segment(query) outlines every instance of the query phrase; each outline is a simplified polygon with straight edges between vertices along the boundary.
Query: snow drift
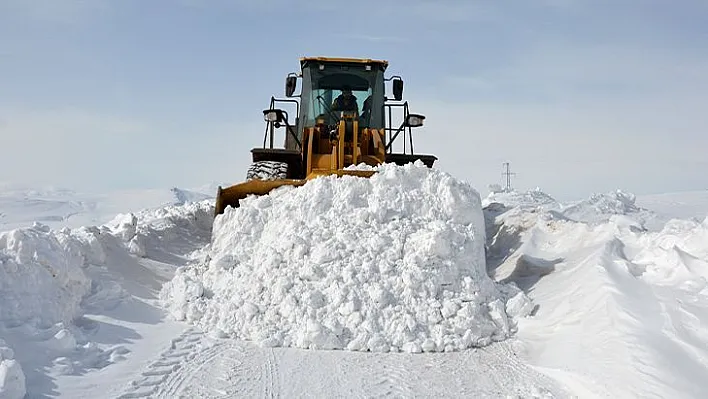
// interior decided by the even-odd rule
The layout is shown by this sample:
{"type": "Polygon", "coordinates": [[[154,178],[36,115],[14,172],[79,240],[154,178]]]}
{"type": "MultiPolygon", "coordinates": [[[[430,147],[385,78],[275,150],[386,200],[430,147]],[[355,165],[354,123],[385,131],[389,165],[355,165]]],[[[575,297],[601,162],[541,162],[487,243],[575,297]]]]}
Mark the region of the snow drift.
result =
{"type": "Polygon", "coordinates": [[[571,204],[565,207],[562,212],[564,216],[572,220],[594,224],[599,224],[607,222],[613,218],[618,220],[618,216],[629,216],[633,220],[643,227],[652,220],[655,216],[654,212],[641,208],[636,205],[636,196],[633,194],[617,190],[613,192],[592,194],[588,199],[571,204]]]}
{"type": "Polygon", "coordinates": [[[213,200],[201,200],[197,202],[190,202],[180,205],[172,205],[154,209],[146,209],[139,212],[133,212],[117,215],[105,225],[111,233],[125,242],[130,253],[142,257],[165,261],[172,264],[184,264],[185,260],[175,259],[174,254],[188,254],[201,248],[209,241],[213,219],[213,200]]]}
{"type": "Polygon", "coordinates": [[[81,300],[90,290],[90,281],[82,270],[83,258],[69,252],[59,239],[47,226],[37,224],[31,228],[14,230],[0,234],[0,295],[3,299],[0,309],[0,322],[6,325],[18,325],[30,322],[38,326],[43,327],[59,322],[72,320],[78,313],[81,300]]]}
{"type": "Polygon", "coordinates": [[[282,187],[269,195],[243,200],[240,209],[230,209],[215,219],[210,253],[204,263],[179,269],[171,282],[165,285],[162,298],[175,316],[205,328],[272,346],[379,351],[449,351],[484,345],[507,338],[516,329],[513,318],[530,312],[528,298],[513,286],[499,287],[487,276],[484,256],[485,230],[479,195],[471,186],[435,169],[429,169],[419,162],[402,167],[388,164],[378,167],[378,173],[368,179],[348,176],[318,178],[297,189],[282,187]]]}
{"type": "Polygon", "coordinates": [[[585,221],[572,220],[557,212],[526,212],[511,204],[502,212],[496,209],[488,209],[491,271],[499,281],[511,281],[524,289],[539,307],[533,317],[519,321],[519,355],[528,362],[540,367],[581,396],[634,397],[705,397],[708,392],[707,351],[708,323],[708,222],[671,220],[660,231],[650,232],[640,228],[643,214],[634,205],[633,195],[597,196],[573,210],[584,210],[585,221]]]}
{"type": "Polygon", "coordinates": [[[148,256],[155,260],[163,259],[174,264],[183,264],[187,262],[191,252],[201,249],[208,241],[213,211],[211,200],[120,215],[107,225],[53,230],[41,223],[0,233],[0,397],[20,398],[25,396],[25,387],[37,389],[43,385],[43,371],[57,375],[82,373],[85,369],[100,368],[125,358],[128,351],[123,345],[102,345],[92,341],[92,323],[84,318],[78,323],[88,310],[96,312],[115,307],[119,304],[133,299],[116,277],[125,276],[132,285],[139,284],[142,277],[150,276],[150,271],[143,271],[131,255],[148,256]]]}
{"type": "Polygon", "coordinates": [[[482,201],[482,206],[486,207],[495,203],[526,208],[534,208],[538,207],[543,208],[555,208],[561,205],[551,196],[538,188],[536,189],[523,192],[514,190],[503,191],[505,190],[492,191],[482,201]]]}
{"type": "Polygon", "coordinates": [[[5,341],[0,338],[0,398],[11,399],[20,399],[25,397],[26,393],[26,385],[25,376],[20,365],[14,357],[14,352],[11,348],[7,347],[5,341]]]}

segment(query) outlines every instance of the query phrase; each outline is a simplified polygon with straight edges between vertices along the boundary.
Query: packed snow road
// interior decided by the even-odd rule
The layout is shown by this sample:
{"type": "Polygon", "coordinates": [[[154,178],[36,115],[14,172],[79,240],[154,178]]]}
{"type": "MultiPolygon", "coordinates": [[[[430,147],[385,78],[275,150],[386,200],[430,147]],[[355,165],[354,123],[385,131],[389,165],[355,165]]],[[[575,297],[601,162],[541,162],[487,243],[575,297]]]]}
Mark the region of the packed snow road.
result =
{"type": "Polygon", "coordinates": [[[147,365],[119,398],[175,398],[274,397],[488,397],[560,398],[570,396],[553,381],[516,359],[513,342],[501,342],[484,348],[451,353],[429,354],[390,353],[384,354],[341,351],[317,351],[288,348],[263,348],[246,341],[209,337],[194,329],[190,329],[172,341],[172,345],[147,365]]]}

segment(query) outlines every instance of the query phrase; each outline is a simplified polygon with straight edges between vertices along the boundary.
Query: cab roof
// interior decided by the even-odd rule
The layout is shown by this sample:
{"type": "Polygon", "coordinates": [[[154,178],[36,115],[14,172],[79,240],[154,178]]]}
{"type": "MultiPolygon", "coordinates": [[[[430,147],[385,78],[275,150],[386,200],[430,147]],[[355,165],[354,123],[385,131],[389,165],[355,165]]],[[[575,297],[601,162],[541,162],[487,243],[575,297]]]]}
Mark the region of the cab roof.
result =
{"type": "Polygon", "coordinates": [[[334,57],[301,57],[300,60],[301,67],[304,67],[307,63],[312,62],[322,63],[351,64],[364,64],[375,65],[380,66],[384,71],[388,65],[388,61],[384,60],[379,60],[364,58],[356,58],[334,57]]]}

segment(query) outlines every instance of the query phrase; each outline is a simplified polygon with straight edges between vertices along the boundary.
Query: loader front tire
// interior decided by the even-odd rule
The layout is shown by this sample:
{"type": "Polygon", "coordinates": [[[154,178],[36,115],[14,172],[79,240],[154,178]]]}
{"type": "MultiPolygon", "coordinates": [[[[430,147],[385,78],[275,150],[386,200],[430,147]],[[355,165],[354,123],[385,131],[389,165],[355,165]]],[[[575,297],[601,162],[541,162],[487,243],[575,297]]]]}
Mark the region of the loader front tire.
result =
{"type": "Polygon", "coordinates": [[[271,161],[258,161],[253,163],[252,163],[247,172],[246,177],[247,180],[259,179],[262,180],[269,180],[286,179],[288,174],[288,164],[283,162],[271,161]]]}

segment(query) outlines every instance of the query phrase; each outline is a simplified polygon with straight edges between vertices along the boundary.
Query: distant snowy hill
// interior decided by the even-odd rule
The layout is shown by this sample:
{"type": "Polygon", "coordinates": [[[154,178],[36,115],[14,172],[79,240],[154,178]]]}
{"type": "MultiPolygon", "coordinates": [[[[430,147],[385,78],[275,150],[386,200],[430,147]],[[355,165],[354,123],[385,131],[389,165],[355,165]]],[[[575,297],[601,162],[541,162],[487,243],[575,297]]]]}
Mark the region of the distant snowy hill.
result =
{"type": "Polygon", "coordinates": [[[109,221],[117,214],[174,205],[179,205],[213,198],[217,187],[206,186],[196,189],[185,189],[179,188],[122,190],[99,194],[83,193],[66,189],[24,187],[16,185],[0,184],[0,232],[30,226],[35,222],[40,222],[52,228],[73,227],[102,224],[109,221]]]}

